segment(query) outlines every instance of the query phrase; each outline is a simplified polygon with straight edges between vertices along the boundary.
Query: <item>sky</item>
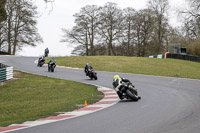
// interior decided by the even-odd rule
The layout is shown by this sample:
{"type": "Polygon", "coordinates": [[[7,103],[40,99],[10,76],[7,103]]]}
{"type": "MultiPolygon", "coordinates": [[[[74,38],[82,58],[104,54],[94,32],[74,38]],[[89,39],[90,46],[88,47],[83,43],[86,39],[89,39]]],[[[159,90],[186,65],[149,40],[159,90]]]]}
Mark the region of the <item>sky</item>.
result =
{"type": "MultiPolygon", "coordinates": [[[[26,47],[22,48],[22,51],[18,52],[17,55],[28,56],[40,56],[44,54],[44,49],[48,47],[49,49],[49,55],[52,56],[70,56],[73,49],[72,47],[67,46],[67,43],[63,43],[59,41],[61,40],[64,34],[61,29],[63,28],[68,29],[73,29],[71,28],[75,25],[74,23],[74,19],[73,15],[79,12],[81,8],[87,5],[94,5],[103,6],[108,2],[112,2],[117,3],[120,8],[122,9],[127,7],[131,7],[137,10],[139,10],[145,8],[147,4],[148,0],[54,0],[53,6],[51,3],[47,4],[42,0],[35,0],[34,4],[38,7],[39,14],[37,27],[39,33],[43,39],[43,43],[39,44],[35,47],[26,47]]],[[[178,18],[176,13],[175,10],[180,7],[184,7],[186,5],[185,0],[169,0],[170,6],[171,6],[171,10],[169,15],[170,19],[170,23],[174,26],[178,26],[181,24],[177,18],[178,18]]]]}

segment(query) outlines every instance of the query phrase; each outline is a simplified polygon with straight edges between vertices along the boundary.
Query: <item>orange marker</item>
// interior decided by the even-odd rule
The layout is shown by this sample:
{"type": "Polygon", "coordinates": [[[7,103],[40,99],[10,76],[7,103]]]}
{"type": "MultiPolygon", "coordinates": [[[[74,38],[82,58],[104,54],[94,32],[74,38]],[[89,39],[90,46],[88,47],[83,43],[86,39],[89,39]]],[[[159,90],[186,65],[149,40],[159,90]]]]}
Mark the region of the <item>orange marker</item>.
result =
{"type": "Polygon", "coordinates": [[[86,99],[84,105],[87,106],[87,102],[86,99]]]}

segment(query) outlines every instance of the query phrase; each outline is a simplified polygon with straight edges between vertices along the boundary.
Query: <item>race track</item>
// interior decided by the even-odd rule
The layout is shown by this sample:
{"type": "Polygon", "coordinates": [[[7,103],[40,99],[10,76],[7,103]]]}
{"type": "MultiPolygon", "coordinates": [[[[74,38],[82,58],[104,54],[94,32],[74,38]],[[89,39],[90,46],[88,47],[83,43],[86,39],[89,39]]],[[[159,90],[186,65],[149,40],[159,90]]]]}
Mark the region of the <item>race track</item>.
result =
{"type": "Polygon", "coordinates": [[[83,71],[63,68],[56,68],[54,73],[49,73],[46,66],[39,68],[33,62],[38,58],[25,57],[4,56],[0,57],[0,61],[7,65],[14,66],[14,69],[35,74],[58,78],[99,85],[112,88],[112,79],[115,74],[118,74],[123,77],[130,79],[138,90],[139,94],[142,98],[139,102],[121,101],[113,106],[91,114],[57,122],[42,125],[15,131],[11,133],[200,133],[200,80],[196,80],[164,77],[129,74],[97,71],[98,76],[98,80],[96,81],[89,80],[85,75],[83,71]]]}

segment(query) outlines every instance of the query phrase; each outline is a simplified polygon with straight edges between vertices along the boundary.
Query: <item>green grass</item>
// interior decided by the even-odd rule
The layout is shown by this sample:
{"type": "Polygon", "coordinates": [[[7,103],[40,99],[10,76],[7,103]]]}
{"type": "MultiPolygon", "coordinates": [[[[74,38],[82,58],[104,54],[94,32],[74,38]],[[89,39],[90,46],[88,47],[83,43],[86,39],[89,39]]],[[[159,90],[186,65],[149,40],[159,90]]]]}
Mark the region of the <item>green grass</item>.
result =
{"type": "Polygon", "coordinates": [[[86,84],[58,79],[50,78],[19,72],[15,72],[15,76],[16,79],[8,82],[3,85],[0,85],[0,126],[7,126],[14,123],[21,123],[25,121],[29,121],[50,116],[56,115],[60,112],[71,111],[80,108],[79,104],[83,104],[86,99],[89,105],[100,100],[103,96],[102,92],[98,92],[95,86],[87,85],[86,84]]]}
{"type": "Polygon", "coordinates": [[[95,70],[106,71],[117,72],[130,73],[141,74],[150,75],[163,76],[176,77],[185,78],[200,79],[200,63],[188,61],[172,59],[156,59],[140,57],[134,57],[114,56],[76,56],[74,57],[59,57],[55,58],[57,63],[57,65],[65,66],[74,67],[84,68],[85,64],[87,63],[91,64],[94,68],[95,70]]]}

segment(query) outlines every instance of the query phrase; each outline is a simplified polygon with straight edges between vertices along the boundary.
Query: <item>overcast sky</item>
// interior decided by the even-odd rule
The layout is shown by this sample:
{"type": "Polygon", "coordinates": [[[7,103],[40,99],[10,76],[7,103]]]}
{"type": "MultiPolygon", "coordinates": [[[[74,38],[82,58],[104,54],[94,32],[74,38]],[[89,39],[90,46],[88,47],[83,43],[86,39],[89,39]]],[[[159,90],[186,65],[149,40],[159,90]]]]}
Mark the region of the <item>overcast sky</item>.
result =
{"type": "MultiPolygon", "coordinates": [[[[81,8],[87,5],[95,5],[102,6],[106,3],[108,2],[112,2],[117,3],[120,8],[122,9],[128,7],[132,7],[137,10],[145,8],[148,0],[55,0],[52,7],[51,4],[47,4],[47,6],[43,1],[45,0],[35,0],[35,3],[38,7],[38,11],[40,12],[40,16],[38,19],[38,23],[37,25],[39,32],[43,39],[44,43],[40,44],[39,43],[37,47],[24,47],[21,52],[18,53],[18,55],[29,56],[39,56],[43,54],[46,47],[48,47],[50,52],[51,57],[52,56],[69,56],[73,48],[69,48],[65,43],[61,43],[60,41],[62,37],[63,34],[61,30],[63,28],[71,29],[74,25],[74,19],[73,15],[78,12],[79,12],[80,8],[81,8]],[[52,12],[51,10],[53,8],[52,12]]],[[[173,25],[173,26],[177,26],[181,24],[177,21],[177,16],[174,10],[175,9],[182,6],[186,5],[184,0],[169,0],[171,8],[173,9],[170,13],[170,23],[174,24],[173,25]]]]}

